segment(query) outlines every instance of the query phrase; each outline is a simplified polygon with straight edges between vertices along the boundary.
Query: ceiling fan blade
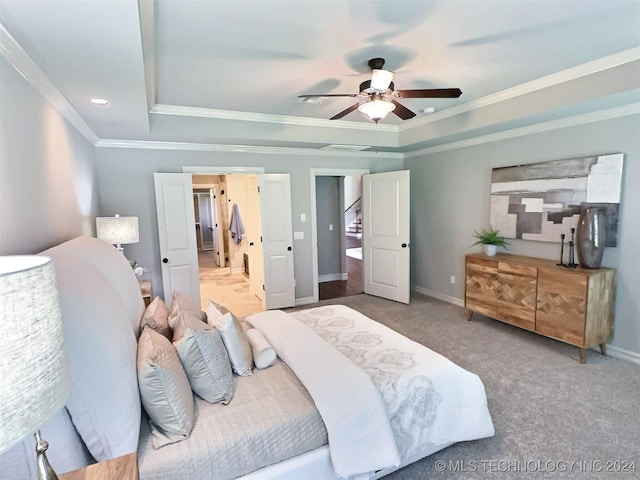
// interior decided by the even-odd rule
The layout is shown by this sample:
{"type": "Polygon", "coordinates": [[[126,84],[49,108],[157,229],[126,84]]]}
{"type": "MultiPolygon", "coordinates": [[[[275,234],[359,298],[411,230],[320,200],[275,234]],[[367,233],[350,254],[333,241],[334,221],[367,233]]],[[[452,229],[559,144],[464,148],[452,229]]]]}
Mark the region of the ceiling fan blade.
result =
{"type": "Polygon", "coordinates": [[[403,120],[406,120],[412,118],[416,116],[416,114],[398,102],[394,100],[391,100],[392,102],[395,106],[396,107],[392,112],[396,115],[403,120]]]}
{"type": "Polygon", "coordinates": [[[304,95],[300,95],[297,97],[301,98],[305,98],[324,97],[356,97],[360,95],[358,94],[306,94],[304,95]]]}
{"type": "Polygon", "coordinates": [[[443,89],[427,89],[405,90],[396,90],[395,92],[399,98],[458,98],[463,92],[458,88],[445,88],[443,89]]]}
{"type": "Polygon", "coordinates": [[[357,109],[359,105],[359,103],[357,103],[342,111],[329,119],[334,120],[339,119],[343,117],[357,109]]]}

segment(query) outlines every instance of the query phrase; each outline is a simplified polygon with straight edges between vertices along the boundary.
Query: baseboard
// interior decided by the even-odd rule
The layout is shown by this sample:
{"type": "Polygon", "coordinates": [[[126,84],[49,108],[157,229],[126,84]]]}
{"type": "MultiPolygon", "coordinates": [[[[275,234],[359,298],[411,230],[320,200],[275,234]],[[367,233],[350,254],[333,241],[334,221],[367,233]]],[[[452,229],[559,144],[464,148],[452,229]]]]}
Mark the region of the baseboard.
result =
{"type": "MultiPolygon", "coordinates": [[[[607,355],[616,358],[630,362],[635,364],[640,365],[640,353],[630,351],[607,343],[606,348],[607,355]]],[[[598,352],[600,352],[599,346],[594,346],[592,349],[598,352]]]]}
{"type": "Polygon", "coordinates": [[[464,307],[464,300],[451,296],[429,289],[417,286],[413,286],[412,290],[425,295],[453,304],[460,307],[464,307]]]}
{"type": "Polygon", "coordinates": [[[348,274],[346,273],[333,273],[335,274],[319,275],[318,278],[318,282],[321,283],[333,281],[347,280],[348,278],[348,274]]]}
{"type": "Polygon", "coordinates": [[[310,297],[296,298],[295,301],[295,306],[313,304],[311,303],[316,303],[316,299],[312,296],[310,297]]]}

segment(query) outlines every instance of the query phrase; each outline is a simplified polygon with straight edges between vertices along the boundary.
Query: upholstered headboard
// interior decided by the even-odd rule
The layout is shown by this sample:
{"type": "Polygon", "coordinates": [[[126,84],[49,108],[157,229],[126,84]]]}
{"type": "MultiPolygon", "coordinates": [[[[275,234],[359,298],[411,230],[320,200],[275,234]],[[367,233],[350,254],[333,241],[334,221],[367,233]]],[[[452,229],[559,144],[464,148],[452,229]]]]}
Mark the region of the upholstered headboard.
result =
{"type": "MultiPolygon", "coordinates": [[[[100,461],[136,451],[139,437],[141,407],[136,374],[136,354],[138,330],[144,306],[138,283],[126,258],[111,245],[95,238],[82,236],[41,252],[54,258],[64,324],[65,341],[70,363],[72,378],[72,391],[65,407],[41,428],[42,436],[51,444],[47,454],[53,467],[60,473],[78,468],[96,460],[100,461]]],[[[0,457],[0,479],[18,480],[35,478],[34,439],[28,438],[0,457]]]]}

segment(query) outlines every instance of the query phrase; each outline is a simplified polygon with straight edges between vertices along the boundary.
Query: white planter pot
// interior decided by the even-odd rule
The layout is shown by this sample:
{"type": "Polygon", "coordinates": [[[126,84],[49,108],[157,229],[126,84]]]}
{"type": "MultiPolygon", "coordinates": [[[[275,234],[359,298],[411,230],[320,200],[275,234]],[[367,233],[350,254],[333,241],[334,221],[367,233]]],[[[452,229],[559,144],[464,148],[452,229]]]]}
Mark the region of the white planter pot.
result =
{"type": "Polygon", "coordinates": [[[488,256],[495,256],[497,252],[497,246],[495,245],[484,244],[483,247],[484,253],[488,256]]]}

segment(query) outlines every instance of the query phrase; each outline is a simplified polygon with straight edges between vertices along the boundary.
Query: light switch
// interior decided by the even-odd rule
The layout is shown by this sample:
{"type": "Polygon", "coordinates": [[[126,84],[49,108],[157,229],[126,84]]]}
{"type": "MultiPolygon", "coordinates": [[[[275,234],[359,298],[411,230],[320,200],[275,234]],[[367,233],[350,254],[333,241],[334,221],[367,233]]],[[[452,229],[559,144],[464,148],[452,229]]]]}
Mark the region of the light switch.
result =
{"type": "Polygon", "coordinates": [[[300,221],[302,222],[306,222],[306,215],[305,213],[301,213],[300,216],[300,221]]]}
{"type": "Polygon", "coordinates": [[[294,232],[294,240],[300,240],[304,239],[304,232],[294,232]]]}
{"type": "Polygon", "coordinates": [[[333,231],[333,224],[329,224],[329,231],[333,231]]]}

